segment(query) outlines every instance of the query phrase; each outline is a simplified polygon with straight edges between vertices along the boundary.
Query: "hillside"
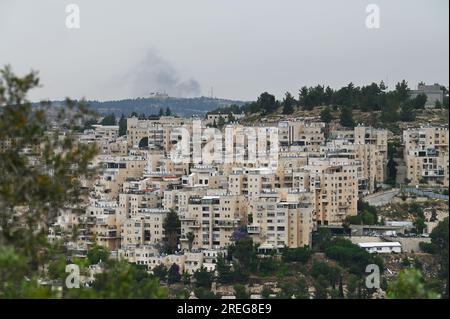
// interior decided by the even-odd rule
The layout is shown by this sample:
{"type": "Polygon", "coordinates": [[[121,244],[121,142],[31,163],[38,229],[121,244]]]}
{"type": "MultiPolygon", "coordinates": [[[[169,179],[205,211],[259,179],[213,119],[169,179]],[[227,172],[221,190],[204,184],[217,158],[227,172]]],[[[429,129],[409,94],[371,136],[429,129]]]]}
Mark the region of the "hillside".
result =
{"type": "MultiPolygon", "coordinates": [[[[195,115],[203,116],[209,111],[219,108],[228,106],[232,104],[243,105],[245,102],[225,99],[203,97],[195,98],[178,98],[169,97],[165,98],[144,98],[130,99],[111,101],[87,101],[93,110],[102,115],[113,113],[119,118],[123,113],[126,117],[133,112],[140,114],[144,113],[145,115],[158,114],[161,108],[164,110],[168,107],[171,109],[172,113],[179,116],[188,117],[195,115]]],[[[51,103],[55,106],[61,105],[63,101],[54,101],[51,103]]]]}

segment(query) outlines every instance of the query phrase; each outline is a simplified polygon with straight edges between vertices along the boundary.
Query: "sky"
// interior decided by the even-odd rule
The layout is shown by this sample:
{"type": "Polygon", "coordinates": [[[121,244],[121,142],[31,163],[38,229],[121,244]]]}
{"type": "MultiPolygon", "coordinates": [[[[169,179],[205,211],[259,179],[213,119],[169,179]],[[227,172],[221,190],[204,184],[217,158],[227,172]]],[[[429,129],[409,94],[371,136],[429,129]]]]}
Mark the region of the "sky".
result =
{"type": "Polygon", "coordinates": [[[0,66],[10,64],[15,72],[22,75],[31,70],[39,71],[42,87],[31,91],[31,100],[73,98],[78,99],[83,97],[92,100],[111,100],[149,96],[151,92],[165,91],[172,96],[188,97],[212,95],[216,97],[254,101],[260,93],[267,91],[281,98],[287,90],[296,95],[301,87],[322,84],[337,88],[352,82],[358,86],[383,81],[391,88],[399,81],[405,78],[414,89],[419,81],[449,85],[449,0],[188,0],[38,0],[0,0],[0,66]],[[65,13],[68,4],[76,4],[79,9],[79,28],[67,28],[66,20],[70,13],[65,13]],[[368,28],[366,6],[375,3],[379,9],[379,28],[368,28]]]}

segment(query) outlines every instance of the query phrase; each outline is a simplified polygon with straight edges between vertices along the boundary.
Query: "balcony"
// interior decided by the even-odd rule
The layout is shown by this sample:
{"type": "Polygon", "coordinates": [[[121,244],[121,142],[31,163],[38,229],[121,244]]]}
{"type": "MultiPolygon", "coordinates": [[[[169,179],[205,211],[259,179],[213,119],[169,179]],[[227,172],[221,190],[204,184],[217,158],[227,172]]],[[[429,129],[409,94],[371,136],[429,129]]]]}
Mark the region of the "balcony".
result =
{"type": "Polygon", "coordinates": [[[248,234],[260,234],[261,231],[260,226],[256,225],[249,225],[248,224],[247,229],[248,234]]]}

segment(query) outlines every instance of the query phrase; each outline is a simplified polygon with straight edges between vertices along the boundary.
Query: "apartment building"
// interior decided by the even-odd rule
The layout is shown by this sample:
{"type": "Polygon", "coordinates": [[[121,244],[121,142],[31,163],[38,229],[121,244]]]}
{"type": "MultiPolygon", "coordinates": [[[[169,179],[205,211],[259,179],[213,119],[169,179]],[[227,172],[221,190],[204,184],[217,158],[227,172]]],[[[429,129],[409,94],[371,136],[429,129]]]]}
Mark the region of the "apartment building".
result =
{"type": "Polygon", "coordinates": [[[272,190],[280,188],[279,178],[276,174],[274,170],[267,168],[237,168],[229,175],[228,180],[228,187],[230,194],[237,195],[244,195],[249,198],[258,196],[265,190],[272,190]]]}
{"type": "Polygon", "coordinates": [[[190,188],[185,188],[173,190],[169,190],[164,192],[164,196],[162,202],[164,209],[173,209],[178,212],[187,212],[190,198],[195,197],[202,197],[207,195],[207,187],[188,187],[190,188]]]}
{"type": "Polygon", "coordinates": [[[322,225],[341,224],[347,216],[352,216],[357,215],[358,187],[358,181],[362,176],[362,169],[360,165],[345,160],[341,161],[326,159],[324,160],[314,160],[304,167],[304,174],[298,174],[299,180],[295,181],[308,190],[315,193],[315,219],[318,225],[322,225]],[[309,186],[304,182],[309,180],[309,186]],[[303,178],[302,182],[299,181],[303,178]]]}
{"type": "Polygon", "coordinates": [[[178,136],[173,134],[175,129],[185,124],[188,120],[181,118],[169,116],[163,116],[157,119],[151,119],[141,120],[136,117],[128,118],[127,121],[127,139],[129,148],[136,147],[147,147],[150,149],[156,149],[170,151],[173,139],[178,140],[178,136]]]}
{"type": "Polygon", "coordinates": [[[124,182],[123,189],[119,194],[118,200],[119,200],[118,214],[118,218],[121,222],[127,218],[136,216],[141,208],[162,208],[162,202],[158,191],[154,189],[145,187],[147,179],[131,181],[124,182]]]}
{"type": "Polygon", "coordinates": [[[319,122],[314,122],[302,120],[294,120],[290,121],[282,121],[278,123],[278,128],[280,151],[289,151],[291,147],[301,147],[305,151],[317,151],[320,146],[325,140],[325,123],[319,122]]]}
{"type": "Polygon", "coordinates": [[[236,121],[245,117],[245,113],[231,113],[231,118],[229,113],[208,113],[206,117],[206,124],[209,125],[219,124],[221,118],[223,119],[224,123],[228,123],[232,118],[236,121]]]}
{"type": "Polygon", "coordinates": [[[448,127],[441,127],[423,126],[423,127],[405,130],[403,133],[403,141],[405,146],[404,151],[404,157],[407,168],[407,179],[409,183],[414,185],[423,184],[449,186],[449,134],[448,127]]]}
{"type": "Polygon", "coordinates": [[[181,247],[184,251],[189,250],[190,245],[195,249],[217,249],[225,247],[229,245],[233,231],[240,225],[246,222],[247,211],[244,197],[239,195],[225,195],[221,196],[215,195],[210,196],[196,197],[190,197],[187,212],[180,212],[181,228],[181,247]],[[190,243],[187,234],[194,233],[194,240],[190,243]]]}
{"type": "Polygon", "coordinates": [[[98,245],[108,248],[110,250],[117,250],[120,246],[121,237],[117,225],[116,215],[118,207],[117,203],[114,201],[93,201],[86,209],[85,213],[81,221],[80,231],[84,236],[84,240],[88,246],[89,245],[94,242],[98,245]]]}
{"type": "Polygon", "coordinates": [[[104,167],[96,184],[97,188],[102,191],[96,195],[106,194],[110,200],[117,198],[120,189],[127,178],[140,178],[143,174],[145,165],[147,160],[144,156],[139,155],[117,156],[104,155],[96,157],[98,161],[104,167]]]}
{"type": "Polygon", "coordinates": [[[164,237],[164,230],[163,226],[164,220],[170,210],[154,208],[139,208],[137,214],[134,216],[126,219],[123,224],[122,231],[122,241],[121,246],[122,248],[133,247],[141,247],[161,243],[164,237]]]}
{"type": "Polygon", "coordinates": [[[310,193],[295,193],[287,194],[283,192],[265,192],[250,201],[250,211],[253,221],[247,225],[247,230],[250,236],[266,250],[279,249],[284,247],[295,248],[311,245],[311,235],[313,228],[314,206],[314,196],[310,193]]]}

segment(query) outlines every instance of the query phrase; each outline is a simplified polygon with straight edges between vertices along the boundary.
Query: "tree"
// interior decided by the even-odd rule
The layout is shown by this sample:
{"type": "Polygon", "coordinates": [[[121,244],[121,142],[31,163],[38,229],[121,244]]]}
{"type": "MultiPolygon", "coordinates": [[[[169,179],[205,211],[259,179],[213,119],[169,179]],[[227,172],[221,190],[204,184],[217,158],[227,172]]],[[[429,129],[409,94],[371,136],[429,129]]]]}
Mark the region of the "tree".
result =
{"type": "Polygon", "coordinates": [[[153,269],[153,274],[161,281],[166,281],[168,273],[168,270],[166,266],[162,264],[161,264],[157,266],[153,269]]]}
{"type": "Polygon", "coordinates": [[[168,272],[167,277],[167,281],[169,285],[175,283],[179,282],[181,280],[181,276],[179,272],[180,271],[180,267],[175,263],[173,263],[169,269],[168,272]]]}
{"type": "Polygon", "coordinates": [[[416,119],[416,115],[414,110],[415,108],[414,106],[409,103],[403,103],[401,106],[399,116],[399,118],[401,121],[410,122],[414,121],[416,119]]]}
{"type": "Polygon", "coordinates": [[[222,254],[219,254],[218,257],[216,265],[217,276],[217,280],[218,282],[223,284],[230,283],[233,279],[233,274],[231,270],[231,267],[226,261],[222,254]]]}
{"type": "Polygon", "coordinates": [[[162,117],[164,114],[164,112],[162,108],[160,108],[159,113],[159,117],[162,117]]]}
{"type": "Polygon", "coordinates": [[[241,284],[236,284],[233,286],[235,293],[236,299],[249,299],[250,297],[245,286],[241,284]]]}
{"type": "Polygon", "coordinates": [[[222,128],[225,124],[225,120],[220,114],[219,116],[217,126],[218,128],[222,128]]]}
{"type": "Polygon", "coordinates": [[[309,259],[312,253],[309,247],[304,246],[306,247],[292,248],[293,249],[288,248],[284,248],[282,251],[282,257],[284,262],[299,262],[306,263],[309,259]]]}
{"type": "Polygon", "coordinates": [[[119,121],[119,136],[123,136],[127,134],[127,120],[124,115],[123,113],[119,121]]]}
{"type": "Polygon", "coordinates": [[[194,272],[193,276],[196,282],[196,287],[201,287],[206,289],[210,289],[213,279],[213,273],[209,272],[205,267],[202,267],[202,268],[194,272]]]}
{"type": "Polygon", "coordinates": [[[443,221],[439,222],[437,226],[433,230],[430,235],[431,239],[431,243],[433,246],[432,250],[435,252],[440,262],[440,277],[445,280],[445,285],[443,289],[443,296],[448,299],[449,293],[449,219],[447,216],[443,221]]]}
{"type": "Polygon", "coordinates": [[[399,156],[399,146],[400,146],[398,141],[394,141],[396,142],[388,142],[388,157],[387,170],[386,183],[392,186],[396,186],[397,172],[397,165],[394,159],[395,156],[399,156]]]}
{"type": "Polygon", "coordinates": [[[237,242],[248,237],[247,227],[244,225],[242,225],[240,226],[234,230],[231,236],[231,240],[235,242],[237,242]]]}
{"type": "Polygon", "coordinates": [[[314,299],[327,299],[328,293],[328,284],[326,278],[322,275],[320,275],[315,281],[314,286],[315,288],[314,299]]]}
{"type": "Polygon", "coordinates": [[[261,295],[263,299],[269,299],[271,294],[272,294],[272,290],[267,286],[264,286],[261,292],[261,295]]]}
{"type": "Polygon", "coordinates": [[[347,299],[358,299],[359,297],[358,289],[360,285],[360,281],[356,275],[352,274],[350,274],[348,278],[347,289],[347,299]]]}
{"type": "Polygon", "coordinates": [[[113,126],[117,124],[116,120],[115,115],[116,114],[112,113],[108,115],[107,115],[101,120],[100,124],[102,125],[109,126],[113,126]]]}
{"type": "Polygon", "coordinates": [[[424,280],[420,271],[414,268],[410,269],[406,269],[401,271],[398,276],[397,279],[389,283],[387,292],[388,298],[393,299],[436,299],[441,298],[439,294],[427,288],[424,280]]]}
{"type": "Polygon", "coordinates": [[[412,100],[412,105],[414,108],[415,109],[424,109],[427,101],[427,95],[423,94],[419,94],[413,99],[412,100]]]}
{"type": "Polygon", "coordinates": [[[408,83],[404,80],[401,81],[403,82],[399,82],[397,83],[395,88],[394,95],[398,103],[400,104],[407,101],[409,97],[409,92],[408,83]]]}
{"type": "Polygon", "coordinates": [[[320,112],[321,121],[325,123],[330,123],[333,119],[332,112],[331,114],[331,109],[330,107],[326,107],[320,112]]]}
{"type": "Polygon", "coordinates": [[[186,238],[188,241],[188,247],[190,253],[192,250],[193,243],[195,239],[195,234],[193,232],[189,232],[186,234],[186,238]]]}
{"type": "Polygon", "coordinates": [[[258,98],[257,103],[259,107],[259,109],[263,111],[264,114],[269,114],[275,111],[276,110],[278,105],[274,96],[266,92],[264,92],[258,98]]]}
{"type": "Polygon", "coordinates": [[[423,233],[424,229],[426,229],[426,226],[425,221],[423,217],[417,217],[414,222],[413,224],[416,230],[416,232],[420,234],[423,233]]]}
{"type": "Polygon", "coordinates": [[[161,287],[158,281],[153,275],[149,275],[146,270],[124,261],[115,261],[108,264],[102,273],[95,275],[95,280],[90,288],[71,289],[65,292],[65,297],[68,298],[123,299],[164,299],[168,298],[168,292],[167,288],[161,287]]]}
{"type": "Polygon", "coordinates": [[[319,227],[316,232],[313,233],[313,240],[312,238],[313,244],[313,248],[316,252],[318,250],[323,252],[326,246],[331,240],[332,236],[331,232],[329,228],[319,227]]]}
{"type": "Polygon", "coordinates": [[[253,244],[253,241],[251,237],[246,237],[234,243],[234,244],[229,246],[229,252],[232,257],[238,260],[241,265],[245,268],[249,270],[256,270],[257,258],[256,250],[253,244]]]}
{"type": "Polygon", "coordinates": [[[110,253],[109,252],[105,247],[97,245],[95,245],[88,251],[87,256],[87,258],[89,262],[90,265],[99,263],[100,261],[105,262],[107,262],[109,258],[110,253]]]}
{"type": "Polygon", "coordinates": [[[189,285],[191,281],[191,274],[190,274],[186,271],[184,271],[182,275],[182,281],[185,286],[189,285]]]}
{"type": "Polygon", "coordinates": [[[340,124],[345,127],[348,127],[353,128],[355,125],[355,121],[354,123],[352,112],[352,108],[349,106],[345,106],[341,109],[340,120],[340,124]]]}
{"type": "Polygon", "coordinates": [[[89,129],[93,129],[93,125],[98,124],[96,118],[88,118],[88,120],[87,118],[85,122],[84,120],[83,130],[89,129]]]}
{"type": "Polygon", "coordinates": [[[165,232],[164,242],[165,244],[165,249],[166,253],[171,254],[175,252],[178,248],[179,239],[181,228],[181,223],[179,219],[178,215],[174,210],[170,210],[163,222],[163,228],[165,232]]]}
{"type": "Polygon", "coordinates": [[[24,297],[42,293],[42,289],[34,285],[36,277],[43,276],[42,271],[47,263],[59,257],[54,256],[47,239],[48,230],[60,212],[68,207],[83,208],[83,197],[87,192],[76,177],[88,180],[94,176],[96,169],[91,167],[91,162],[96,153],[96,146],[79,143],[76,137],[78,129],[87,119],[96,116],[87,107],[85,102],[76,103],[68,99],[61,107],[52,110],[50,117],[51,104],[47,101],[33,107],[27,99],[27,92],[40,84],[37,74],[33,72],[23,77],[16,76],[8,65],[0,71],[0,168],[3,172],[0,176],[0,244],[3,256],[10,256],[12,262],[5,262],[1,267],[2,275],[6,282],[1,279],[0,295],[8,296],[12,289],[18,288],[14,294],[19,297],[24,297]],[[52,122],[59,123],[59,127],[53,127],[52,122]],[[9,274],[16,271],[19,277],[9,274]]]}
{"type": "Polygon", "coordinates": [[[296,103],[296,102],[294,98],[289,92],[286,92],[285,97],[282,103],[283,109],[283,114],[292,114],[294,111],[294,107],[296,103]]]}
{"type": "Polygon", "coordinates": [[[194,293],[197,298],[202,299],[220,299],[220,295],[218,293],[217,295],[208,289],[206,289],[202,287],[198,287],[194,289],[194,293]]]}
{"type": "Polygon", "coordinates": [[[165,112],[165,116],[171,116],[172,114],[172,112],[170,108],[168,107],[167,107],[165,112]]]}

